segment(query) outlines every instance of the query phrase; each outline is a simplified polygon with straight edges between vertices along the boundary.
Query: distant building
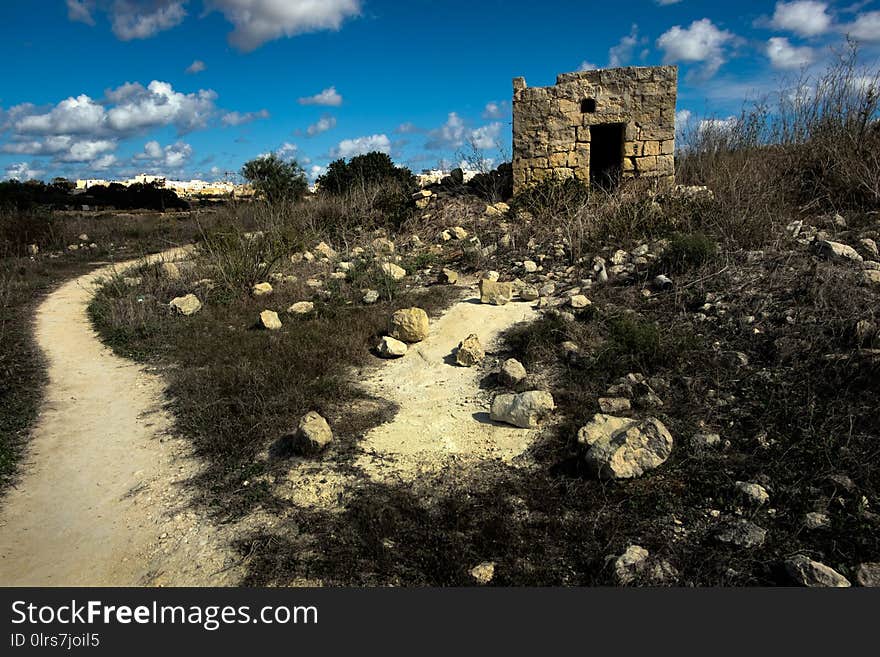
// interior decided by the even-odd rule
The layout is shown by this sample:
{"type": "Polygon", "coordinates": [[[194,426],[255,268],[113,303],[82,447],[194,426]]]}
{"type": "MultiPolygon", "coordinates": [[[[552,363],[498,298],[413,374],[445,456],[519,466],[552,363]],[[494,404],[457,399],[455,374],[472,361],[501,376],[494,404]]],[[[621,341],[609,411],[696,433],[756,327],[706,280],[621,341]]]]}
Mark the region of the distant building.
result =
{"type": "Polygon", "coordinates": [[[246,198],[252,197],[254,193],[252,186],[231,183],[224,181],[211,182],[200,180],[179,181],[169,180],[163,176],[144,174],[139,174],[130,179],[122,181],[111,181],[100,179],[81,179],[76,181],[76,189],[82,191],[94,186],[108,186],[112,184],[119,184],[127,187],[134,184],[155,185],[175,192],[180,197],[223,197],[246,198]]]}

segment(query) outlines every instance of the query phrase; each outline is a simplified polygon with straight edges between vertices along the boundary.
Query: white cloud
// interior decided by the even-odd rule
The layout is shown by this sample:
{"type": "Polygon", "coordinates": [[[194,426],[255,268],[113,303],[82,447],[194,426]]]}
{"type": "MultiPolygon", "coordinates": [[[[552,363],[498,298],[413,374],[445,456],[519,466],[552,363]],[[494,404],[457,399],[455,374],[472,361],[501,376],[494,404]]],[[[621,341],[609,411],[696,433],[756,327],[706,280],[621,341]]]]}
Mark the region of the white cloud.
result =
{"type": "Polygon", "coordinates": [[[618,67],[627,64],[631,59],[634,48],[639,44],[640,40],[639,38],[638,25],[632,24],[630,33],[622,38],[617,44],[609,49],[609,67],[618,67]]]}
{"type": "Polygon", "coordinates": [[[600,69],[601,67],[589,61],[584,60],[578,67],[578,72],[581,72],[600,69]]]}
{"type": "Polygon", "coordinates": [[[773,37],[768,40],[765,51],[766,55],[770,59],[772,67],[780,70],[797,69],[811,64],[815,58],[815,54],[812,48],[805,46],[793,46],[786,37],[773,37]]]}
{"type": "Polygon", "coordinates": [[[89,166],[93,170],[106,170],[116,165],[118,161],[115,155],[111,154],[107,154],[98,158],[91,162],[89,166]]]}
{"type": "Polygon", "coordinates": [[[676,24],[657,39],[657,46],[664,51],[664,62],[668,63],[677,62],[703,62],[705,75],[713,75],[726,60],[725,47],[736,39],[735,35],[728,31],[719,29],[708,18],[693,21],[687,29],[676,24]]]}
{"type": "Polygon", "coordinates": [[[205,127],[209,119],[216,110],[214,102],[218,96],[211,90],[201,90],[197,93],[185,94],[175,91],[169,82],[152,81],[146,89],[139,84],[128,84],[107,95],[119,104],[107,111],[107,125],[114,130],[123,132],[134,131],[157,126],[175,125],[181,133],[205,127]]]}
{"type": "Polygon", "coordinates": [[[298,146],[295,144],[290,142],[286,142],[280,146],[275,152],[278,157],[282,159],[289,159],[295,157],[298,151],[298,146]]]}
{"type": "Polygon", "coordinates": [[[853,23],[846,26],[846,30],[850,37],[859,41],[876,42],[880,42],[880,11],[872,11],[857,15],[853,23]]]}
{"type": "Polygon", "coordinates": [[[396,128],[394,132],[398,134],[414,134],[419,133],[424,131],[415,124],[411,122],[405,122],[396,128]]]}
{"type": "Polygon", "coordinates": [[[95,24],[92,12],[95,6],[95,0],[67,0],[68,16],[71,21],[80,22],[91,25],[95,24]]]}
{"type": "Polygon", "coordinates": [[[45,172],[45,171],[34,168],[27,163],[23,162],[9,164],[5,170],[6,178],[14,180],[25,181],[40,178],[45,172]]]}
{"type": "Polygon", "coordinates": [[[160,32],[173,28],[182,23],[187,15],[185,8],[186,0],[114,0],[110,10],[113,32],[119,39],[124,41],[149,38],[160,32]]]}
{"type": "Polygon", "coordinates": [[[675,125],[676,131],[679,131],[686,127],[691,120],[693,115],[691,111],[687,109],[682,109],[675,112],[675,125]]]}
{"type": "Polygon", "coordinates": [[[325,115],[314,124],[309,126],[306,131],[306,133],[310,138],[328,131],[336,127],[337,123],[337,119],[334,117],[329,115],[325,115]]]}
{"type": "Polygon", "coordinates": [[[459,148],[465,143],[467,136],[467,131],[463,119],[455,112],[450,112],[446,121],[441,127],[430,132],[426,148],[430,150],[453,149],[459,148]]]}
{"type": "Polygon", "coordinates": [[[153,140],[146,143],[142,154],[135,156],[135,160],[144,161],[148,161],[155,171],[179,170],[185,166],[191,158],[193,153],[193,149],[189,144],[179,141],[173,144],[162,147],[158,141],[153,140]]]}
{"type": "Polygon", "coordinates": [[[814,0],[796,0],[792,2],[777,2],[774,14],[770,22],[771,27],[792,32],[805,37],[820,35],[828,31],[832,24],[832,17],[827,13],[828,7],[827,3],[814,0]]]}
{"type": "Polygon", "coordinates": [[[375,151],[385,153],[390,155],[392,146],[389,137],[383,133],[370,136],[364,136],[353,139],[343,140],[339,144],[331,153],[334,157],[347,158],[375,151]]]}
{"type": "Polygon", "coordinates": [[[308,172],[308,176],[311,181],[315,181],[319,177],[325,173],[327,168],[319,165],[312,165],[308,172]]]}
{"type": "Polygon", "coordinates": [[[336,91],[335,87],[330,87],[313,96],[300,98],[298,101],[300,105],[336,106],[341,106],[343,102],[343,97],[336,91]]]}
{"type": "Polygon", "coordinates": [[[666,6],[680,3],[683,0],[655,0],[655,3],[661,6],[666,6]]]}
{"type": "Polygon", "coordinates": [[[196,59],[186,68],[185,72],[190,75],[199,73],[205,71],[207,67],[204,61],[196,59]]]}
{"type": "Polygon", "coordinates": [[[68,150],[58,156],[58,160],[66,162],[82,162],[92,160],[102,155],[115,150],[117,145],[115,141],[109,140],[86,140],[72,143],[68,150]]]}
{"type": "Polygon", "coordinates": [[[497,102],[494,101],[487,103],[481,117],[487,120],[496,120],[509,118],[510,112],[510,105],[508,101],[503,101],[497,102]]]}
{"type": "Polygon", "coordinates": [[[237,111],[229,112],[223,115],[222,119],[222,123],[227,126],[240,126],[254,121],[260,119],[266,119],[270,117],[270,113],[265,109],[259,110],[261,111],[253,112],[241,113],[237,111]]]}
{"type": "Polygon", "coordinates": [[[15,124],[16,131],[22,133],[36,134],[63,133],[71,134],[96,133],[105,119],[105,108],[88,96],[83,94],[77,97],[71,97],[59,103],[46,114],[31,114],[21,117],[15,124]]]}
{"type": "Polygon", "coordinates": [[[322,30],[338,30],[346,19],[360,15],[360,0],[205,0],[205,6],[208,11],[220,11],[235,28],[228,38],[234,46],[243,51],[251,51],[269,41],[283,37],[291,37],[304,33],[322,30]]]}
{"type": "Polygon", "coordinates": [[[495,148],[498,144],[502,125],[501,123],[495,122],[476,129],[472,131],[469,140],[476,149],[485,150],[495,148]]]}

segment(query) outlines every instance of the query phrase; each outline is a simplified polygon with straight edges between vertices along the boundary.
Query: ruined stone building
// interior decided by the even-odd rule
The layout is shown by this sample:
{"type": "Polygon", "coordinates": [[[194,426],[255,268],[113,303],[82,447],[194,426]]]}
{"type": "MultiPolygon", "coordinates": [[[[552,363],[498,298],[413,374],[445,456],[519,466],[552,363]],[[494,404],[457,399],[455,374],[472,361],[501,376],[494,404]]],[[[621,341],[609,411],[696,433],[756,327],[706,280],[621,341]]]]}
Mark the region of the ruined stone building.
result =
{"type": "Polygon", "coordinates": [[[602,69],[559,75],[555,86],[528,88],[524,78],[514,79],[513,118],[513,161],[514,191],[518,193],[528,187],[552,177],[578,179],[589,185],[613,186],[620,179],[640,177],[671,181],[674,175],[675,114],[677,90],[677,66],[602,69]]]}

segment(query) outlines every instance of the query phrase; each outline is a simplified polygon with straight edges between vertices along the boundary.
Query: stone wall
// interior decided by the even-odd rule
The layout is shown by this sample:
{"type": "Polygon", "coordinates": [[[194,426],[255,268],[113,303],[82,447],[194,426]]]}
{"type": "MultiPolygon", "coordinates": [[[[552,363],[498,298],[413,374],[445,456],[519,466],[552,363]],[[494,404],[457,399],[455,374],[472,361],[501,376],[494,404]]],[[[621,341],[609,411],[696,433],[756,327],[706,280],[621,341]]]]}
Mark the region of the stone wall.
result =
{"type": "Polygon", "coordinates": [[[596,70],[558,75],[556,86],[528,88],[524,78],[514,79],[513,118],[513,162],[514,190],[517,194],[529,186],[552,177],[579,179],[588,185],[591,181],[591,130],[598,125],[616,124],[621,127],[620,178],[648,177],[670,182],[674,176],[675,113],[677,90],[677,66],[633,67],[596,70]]]}

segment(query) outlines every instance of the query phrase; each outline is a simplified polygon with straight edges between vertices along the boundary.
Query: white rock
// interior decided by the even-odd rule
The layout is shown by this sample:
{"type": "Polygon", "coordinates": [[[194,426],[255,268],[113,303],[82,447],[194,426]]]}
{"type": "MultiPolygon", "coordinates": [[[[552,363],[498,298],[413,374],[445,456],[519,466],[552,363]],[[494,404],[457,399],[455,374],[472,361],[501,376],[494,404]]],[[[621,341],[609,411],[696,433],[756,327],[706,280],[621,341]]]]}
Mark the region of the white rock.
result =
{"type": "Polygon", "coordinates": [[[396,281],[403,280],[407,274],[406,270],[399,266],[393,263],[384,263],[381,268],[382,272],[390,278],[396,281]]]}
{"type": "Polygon", "coordinates": [[[422,308],[413,307],[413,308],[397,310],[391,317],[389,334],[396,339],[400,340],[407,343],[416,343],[425,340],[429,335],[429,320],[426,312],[422,308]]]}
{"type": "Polygon", "coordinates": [[[525,367],[517,360],[512,358],[505,361],[501,369],[499,376],[500,381],[505,385],[514,388],[520,385],[528,376],[525,367]]]}
{"type": "Polygon", "coordinates": [[[530,260],[523,261],[523,267],[526,273],[534,273],[538,271],[538,266],[535,262],[530,260]]]}
{"type": "Polygon", "coordinates": [[[459,344],[456,354],[456,363],[461,366],[466,367],[471,367],[480,363],[485,359],[485,352],[476,334],[472,334],[459,344]]]}
{"type": "Polygon", "coordinates": [[[493,562],[484,562],[479,564],[470,570],[470,575],[476,583],[482,586],[490,584],[494,578],[496,564],[493,562]]]}
{"type": "Polygon", "coordinates": [[[374,304],[378,301],[380,296],[378,291],[374,290],[367,290],[364,294],[363,303],[370,305],[374,304]]]}
{"type": "Polygon", "coordinates": [[[302,455],[314,455],[326,449],[333,439],[332,430],[324,417],[313,411],[302,417],[296,430],[292,437],[292,446],[295,453],[302,455]]]}
{"type": "Polygon", "coordinates": [[[578,432],[578,443],[587,448],[585,455],[586,464],[601,478],[616,479],[636,478],[662,465],[669,458],[673,447],[673,439],[663,424],[655,418],[648,418],[642,421],[602,414],[598,414],[578,432]]]}
{"type": "Polygon", "coordinates": [[[408,348],[407,344],[390,336],[386,336],[381,339],[377,349],[380,356],[384,358],[398,358],[406,355],[408,348]]]}
{"type": "Polygon", "coordinates": [[[322,241],[315,247],[314,251],[323,257],[333,260],[337,257],[336,251],[326,243],[322,241]]]}
{"type": "Polygon", "coordinates": [[[542,419],[555,409],[555,403],[550,393],[539,391],[531,391],[518,394],[502,394],[495,397],[491,406],[490,418],[495,421],[501,422],[522,428],[536,428],[542,419]]]}
{"type": "Polygon", "coordinates": [[[576,294],[571,297],[569,302],[572,308],[577,309],[582,309],[586,308],[591,305],[592,302],[585,296],[580,294],[576,294]]]}
{"type": "Polygon", "coordinates": [[[770,498],[768,493],[764,487],[758,484],[740,481],[736,481],[735,486],[736,490],[756,506],[760,506],[768,502],[770,498]]]}
{"type": "Polygon", "coordinates": [[[482,279],[479,284],[481,301],[483,304],[504,305],[508,303],[512,300],[513,294],[512,284],[508,282],[502,283],[486,279],[482,279]]]}
{"type": "Polygon", "coordinates": [[[282,324],[278,316],[277,312],[266,310],[260,314],[260,324],[264,329],[274,331],[282,328],[282,324]]]}
{"type": "Polygon", "coordinates": [[[305,315],[310,313],[314,311],[315,306],[313,302],[303,301],[292,304],[287,310],[288,313],[294,315],[305,315]]]}
{"type": "Polygon", "coordinates": [[[857,253],[855,249],[845,244],[828,240],[817,240],[816,245],[817,253],[823,258],[839,262],[863,262],[862,256],[857,253]]]}
{"type": "Polygon", "coordinates": [[[169,305],[172,310],[178,314],[186,316],[192,316],[201,310],[202,305],[199,299],[193,294],[189,294],[182,297],[178,297],[172,300],[169,305]]]}
{"type": "Polygon", "coordinates": [[[268,296],[272,294],[274,290],[271,284],[266,282],[255,284],[252,289],[252,295],[256,297],[268,296]]]}
{"type": "Polygon", "coordinates": [[[785,561],[785,569],[794,582],[802,586],[811,587],[830,587],[841,588],[850,587],[851,583],[841,574],[824,564],[810,559],[803,555],[797,555],[785,561]]]}

